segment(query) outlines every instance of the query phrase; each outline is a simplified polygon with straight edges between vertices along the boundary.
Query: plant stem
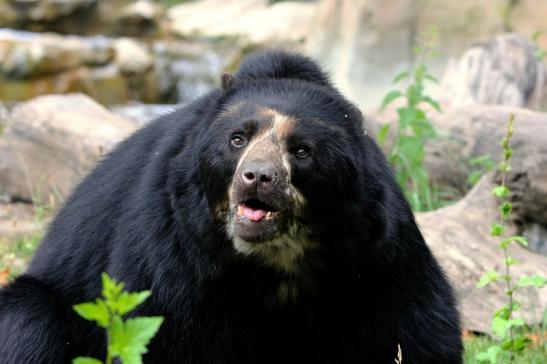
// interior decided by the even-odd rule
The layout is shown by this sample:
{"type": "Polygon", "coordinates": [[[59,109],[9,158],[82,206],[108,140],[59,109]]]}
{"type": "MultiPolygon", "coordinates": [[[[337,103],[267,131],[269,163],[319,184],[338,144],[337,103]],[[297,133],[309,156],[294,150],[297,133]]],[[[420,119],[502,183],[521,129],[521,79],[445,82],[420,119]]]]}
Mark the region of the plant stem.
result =
{"type": "MultiPolygon", "coordinates": [[[[505,264],[506,280],[507,292],[509,299],[509,310],[508,319],[511,320],[513,313],[513,290],[511,282],[512,281],[510,273],[510,267],[508,263],[508,258],[509,258],[508,254],[507,249],[504,249],[505,264]]],[[[509,327],[510,347],[510,351],[509,362],[512,362],[513,358],[514,346],[514,342],[513,327],[511,326],[509,327]]]]}
{"type": "MultiPolygon", "coordinates": [[[[502,146],[504,151],[502,163],[500,167],[501,174],[501,186],[506,187],[507,172],[509,168],[508,162],[510,158],[510,152],[509,143],[512,136],[514,119],[515,119],[515,114],[510,114],[506,135],[503,141],[502,146]]],[[[510,273],[510,268],[508,250],[508,246],[503,249],[504,254],[505,276],[506,287],[507,289],[506,293],[509,299],[508,312],[508,320],[511,320],[513,315],[513,296],[512,277],[510,273]]],[[[509,362],[513,362],[514,346],[514,338],[513,327],[510,325],[509,330],[510,345],[509,356],[509,362]]],[[[502,226],[506,225],[508,219],[501,210],[500,212],[501,222],[502,226]]],[[[505,197],[502,202],[503,204],[509,197],[505,197]]]]}
{"type": "Polygon", "coordinates": [[[108,308],[109,320],[108,329],[106,330],[107,346],[107,351],[106,355],[105,364],[112,364],[111,343],[111,337],[110,332],[112,331],[113,327],[113,313],[110,308],[108,308]]]}

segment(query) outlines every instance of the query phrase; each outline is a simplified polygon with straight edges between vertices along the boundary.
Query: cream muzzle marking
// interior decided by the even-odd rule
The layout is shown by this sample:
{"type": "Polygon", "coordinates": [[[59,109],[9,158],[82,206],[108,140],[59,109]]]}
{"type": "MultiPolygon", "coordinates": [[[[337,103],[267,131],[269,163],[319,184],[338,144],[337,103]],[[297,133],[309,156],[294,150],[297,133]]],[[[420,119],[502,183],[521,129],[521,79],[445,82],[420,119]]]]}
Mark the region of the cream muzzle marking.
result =
{"type": "Polygon", "coordinates": [[[264,109],[261,114],[273,120],[272,126],[253,138],[243,152],[238,162],[234,176],[229,191],[229,212],[227,216],[227,233],[231,237],[235,250],[241,254],[257,256],[263,264],[287,272],[297,272],[301,270],[298,261],[304,257],[306,250],[313,245],[310,239],[311,232],[304,226],[298,223],[295,219],[301,214],[305,201],[301,193],[290,183],[291,177],[291,167],[289,161],[289,154],[285,139],[294,127],[295,120],[271,109],[264,109]],[[235,232],[236,219],[249,219],[249,224],[272,223],[281,212],[258,209],[254,210],[237,200],[235,189],[236,179],[241,177],[242,167],[249,158],[269,158],[277,167],[278,174],[275,178],[282,178],[279,182],[283,187],[282,191],[289,202],[291,216],[285,229],[271,239],[257,243],[244,240],[235,232]]]}

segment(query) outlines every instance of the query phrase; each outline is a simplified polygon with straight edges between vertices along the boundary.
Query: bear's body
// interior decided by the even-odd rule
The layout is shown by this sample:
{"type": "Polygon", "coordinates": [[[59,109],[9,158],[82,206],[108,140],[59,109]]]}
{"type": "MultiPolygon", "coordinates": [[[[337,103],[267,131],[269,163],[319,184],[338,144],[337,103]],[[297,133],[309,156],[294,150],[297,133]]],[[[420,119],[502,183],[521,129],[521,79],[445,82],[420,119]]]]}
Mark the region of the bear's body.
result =
{"type": "Polygon", "coordinates": [[[143,360],[150,363],[393,363],[400,344],[404,363],[461,363],[460,327],[451,288],[419,232],[411,211],[373,139],[363,133],[361,113],[339,94],[313,62],[301,56],[272,51],[246,60],[237,75],[223,79],[224,87],[146,126],[124,141],[80,184],[53,222],[27,272],[0,292],[0,363],[67,363],[76,356],[105,357],[105,332],[77,316],[70,306],[99,297],[101,272],[106,271],[132,291],[151,289],[154,295],[135,311],[135,315],[160,315],[166,318],[143,360]]]}

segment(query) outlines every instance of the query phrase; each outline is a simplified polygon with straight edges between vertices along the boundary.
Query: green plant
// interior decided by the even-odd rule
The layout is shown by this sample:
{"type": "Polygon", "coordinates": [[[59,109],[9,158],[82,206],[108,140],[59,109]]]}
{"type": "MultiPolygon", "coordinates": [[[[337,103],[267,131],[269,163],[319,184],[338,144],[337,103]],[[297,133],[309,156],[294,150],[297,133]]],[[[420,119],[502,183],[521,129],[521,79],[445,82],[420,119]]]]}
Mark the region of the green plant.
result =
{"type": "Polygon", "coordinates": [[[187,0],[155,0],[158,2],[168,7],[169,7],[189,1],[187,0]]]}
{"type": "MultiPolygon", "coordinates": [[[[87,320],[94,321],[101,327],[106,329],[107,339],[107,351],[105,364],[112,364],[114,358],[120,359],[123,364],[142,364],[142,355],[146,353],[149,341],[154,337],[163,321],[163,317],[137,317],[124,320],[121,318],[142,303],[150,296],[151,292],[147,291],[130,293],[123,290],[125,284],[116,282],[105,273],[102,273],[102,298],[98,298],[93,302],[88,302],[75,305],[74,309],[79,315],[87,320]]],[[[78,357],[73,360],[73,364],[101,364],[100,360],[87,357],[78,357]]]]}
{"type": "MultiPolygon", "coordinates": [[[[544,341],[539,341],[543,339],[543,332],[539,331],[532,331],[525,333],[533,338],[537,338],[538,340],[535,345],[533,344],[517,356],[515,356],[512,364],[544,364],[547,356],[547,347],[544,341]]],[[[481,362],[476,359],[477,354],[486,350],[490,347],[497,344],[497,341],[492,339],[487,336],[473,336],[464,339],[465,350],[464,355],[464,363],[469,364],[477,364],[481,362]]]]}
{"type": "Polygon", "coordinates": [[[510,32],[513,31],[513,27],[512,20],[513,11],[518,3],[520,1],[518,0],[506,0],[506,4],[502,5],[501,11],[502,21],[503,30],[506,32],[510,32]]]}
{"type": "MultiPolygon", "coordinates": [[[[415,211],[429,210],[435,208],[432,192],[428,175],[423,165],[425,146],[426,142],[436,136],[436,132],[422,105],[428,104],[438,111],[440,111],[439,103],[425,93],[424,86],[426,81],[438,82],[433,76],[428,73],[426,65],[421,62],[409,71],[402,72],[393,79],[394,84],[406,79],[410,81],[404,92],[397,90],[392,90],[384,98],[380,109],[383,110],[396,99],[405,98],[406,105],[397,109],[398,117],[398,126],[392,148],[388,153],[388,159],[396,174],[398,182],[402,187],[408,200],[415,211]]],[[[390,128],[390,124],[385,124],[380,130],[378,136],[380,143],[384,143],[390,128]]]]}
{"type": "Polygon", "coordinates": [[[471,186],[475,185],[478,181],[484,174],[493,170],[495,166],[495,164],[490,155],[486,154],[472,158],[469,162],[471,169],[467,181],[471,186]]]}
{"type": "Polygon", "coordinates": [[[493,332],[499,340],[475,356],[479,362],[496,363],[502,363],[512,362],[515,355],[522,353],[530,341],[523,331],[526,322],[521,318],[516,318],[514,314],[521,309],[520,303],[515,298],[515,294],[519,289],[530,286],[541,288],[547,283],[547,278],[538,275],[530,276],[523,274],[517,282],[511,274],[511,267],[519,262],[509,255],[509,248],[514,244],[527,245],[527,239],[517,235],[505,237],[505,229],[512,210],[512,205],[509,199],[511,192],[506,184],[507,174],[510,169],[509,161],[512,155],[512,150],[510,146],[510,141],[513,134],[513,127],[515,116],[511,114],[509,120],[506,136],[502,139],[501,145],[503,149],[502,159],[498,167],[501,174],[501,184],[493,189],[492,193],[499,201],[500,220],[491,225],[491,236],[499,240],[499,246],[504,255],[504,272],[492,270],[483,275],[476,286],[480,288],[497,281],[505,283],[505,293],[507,297],[507,304],[496,310],[492,317],[491,326],[493,332]]]}
{"type": "Polygon", "coordinates": [[[544,35],[544,31],[537,31],[535,32],[534,32],[531,38],[534,43],[537,47],[535,54],[536,59],[541,62],[544,61],[547,56],[547,49],[543,49],[539,47],[538,43],[540,38],[544,35]]]}

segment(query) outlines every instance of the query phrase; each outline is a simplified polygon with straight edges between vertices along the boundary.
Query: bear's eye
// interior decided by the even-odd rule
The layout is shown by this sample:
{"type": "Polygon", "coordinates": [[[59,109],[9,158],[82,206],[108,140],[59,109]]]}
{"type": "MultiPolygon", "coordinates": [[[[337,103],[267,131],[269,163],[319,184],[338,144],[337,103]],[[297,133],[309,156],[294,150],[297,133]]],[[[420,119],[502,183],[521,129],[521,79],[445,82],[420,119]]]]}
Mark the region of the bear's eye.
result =
{"type": "Polygon", "coordinates": [[[300,146],[296,148],[294,154],[298,159],[303,159],[309,156],[310,152],[309,148],[305,146],[300,146]]]}
{"type": "Polygon", "coordinates": [[[231,138],[231,144],[236,148],[240,148],[244,146],[245,146],[246,142],[245,138],[242,135],[238,134],[234,134],[231,138]]]}

